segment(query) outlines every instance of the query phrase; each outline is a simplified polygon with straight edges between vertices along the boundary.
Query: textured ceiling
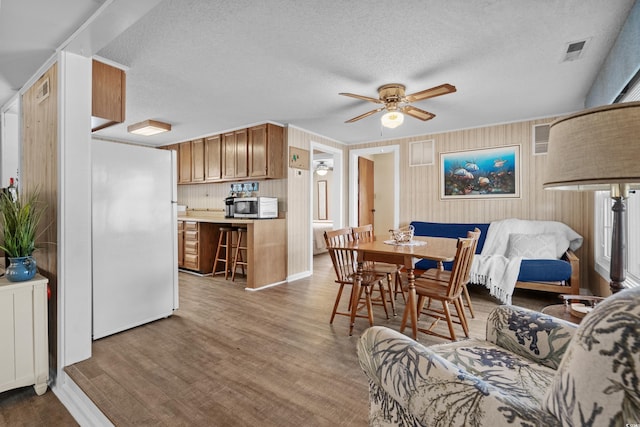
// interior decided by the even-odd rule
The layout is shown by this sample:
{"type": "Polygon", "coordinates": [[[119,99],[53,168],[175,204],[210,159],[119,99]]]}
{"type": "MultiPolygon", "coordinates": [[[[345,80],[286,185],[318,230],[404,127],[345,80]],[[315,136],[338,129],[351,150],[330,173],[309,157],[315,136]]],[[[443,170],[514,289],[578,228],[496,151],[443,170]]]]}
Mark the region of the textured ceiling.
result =
{"type": "Polygon", "coordinates": [[[0,106],[4,105],[38,70],[55,52],[57,48],[75,32],[100,6],[106,0],[0,0],[0,106]]]}
{"type": "Polygon", "coordinates": [[[103,137],[161,146],[266,121],[289,124],[347,144],[433,133],[562,114],[583,108],[586,96],[634,1],[570,0],[423,0],[385,1],[291,0],[249,1],[165,0],[99,51],[98,55],[127,67],[127,121],[96,133],[103,137]],[[407,116],[403,125],[393,130],[380,127],[380,113],[348,125],[343,121],[376,108],[374,104],[337,95],[344,91],[375,97],[380,84],[405,83],[408,94],[447,82],[457,87],[457,92],[413,104],[437,115],[425,123],[407,116]],[[174,126],[170,133],[148,137],[135,137],[126,133],[127,125],[147,119],[166,121],[174,126]],[[562,62],[568,43],[587,39],[581,59],[562,62]]]}

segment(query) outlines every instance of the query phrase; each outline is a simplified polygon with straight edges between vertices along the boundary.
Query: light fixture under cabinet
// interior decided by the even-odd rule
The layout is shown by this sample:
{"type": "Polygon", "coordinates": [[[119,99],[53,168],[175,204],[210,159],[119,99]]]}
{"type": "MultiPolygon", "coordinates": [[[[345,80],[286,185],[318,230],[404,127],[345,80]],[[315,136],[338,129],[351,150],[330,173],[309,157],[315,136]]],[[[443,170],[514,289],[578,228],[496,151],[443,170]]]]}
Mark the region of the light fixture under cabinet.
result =
{"type": "Polygon", "coordinates": [[[153,120],[145,120],[145,121],[130,125],[127,129],[129,133],[137,134],[138,135],[149,136],[169,131],[171,130],[171,125],[166,123],[153,120]]]}

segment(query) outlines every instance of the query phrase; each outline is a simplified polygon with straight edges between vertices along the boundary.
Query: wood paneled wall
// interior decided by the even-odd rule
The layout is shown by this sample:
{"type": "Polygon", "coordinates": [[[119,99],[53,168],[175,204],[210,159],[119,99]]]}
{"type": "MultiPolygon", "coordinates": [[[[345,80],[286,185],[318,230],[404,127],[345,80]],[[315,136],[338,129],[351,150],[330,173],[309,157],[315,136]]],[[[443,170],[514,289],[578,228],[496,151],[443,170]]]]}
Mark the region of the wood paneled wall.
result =
{"type": "MultiPolygon", "coordinates": [[[[311,272],[311,242],[310,238],[311,222],[311,209],[313,205],[309,188],[312,170],[308,170],[288,168],[288,178],[287,183],[288,203],[287,221],[288,233],[288,276],[290,277],[311,272]]],[[[338,148],[344,151],[344,159],[347,159],[345,146],[332,140],[305,131],[294,127],[287,127],[288,146],[309,150],[312,142],[319,143],[331,147],[338,148]]],[[[343,180],[346,189],[347,177],[347,168],[345,164],[343,180]]],[[[343,213],[345,219],[347,214],[343,213]]]]}
{"type": "MultiPolygon", "coordinates": [[[[224,210],[224,199],[229,195],[230,187],[230,183],[211,183],[207,184],[184,184],[178,185],[178,204],[187,205],[189,209],[197,209],[224,210]]],[[[287,212],[287,183],[283,178],[278,180],[256,180],[259,184],[259,195],[279,198],[279,211],[287,212]]]]}
{"type": "Polygon", "coordinates": [[[40,225],[41,231],[36,243],[38,249],[34,253],[39,273],[48,278],[51,295],[48,306],[49,330],[49,350],[53,360],[50,366],[54,366],[57,355],[57,220],[58,182],[58,67],[55,63],[43,76],[26,91],[22,97],[22,156],[20,189],[24,194],[34,191],[39,191],[41,201],[46,204],[46,211],[40,225]],[[48,78],[49,96],[40,100],[42,84],[48,78]]]}
{"type": "Polygon", "coordinates": [[[400,226],[406,225],[413,220],[444,222],[487,222],[509,218],[559,221],[568,225],[584,237],[583,247],[576,253],[581,259],[582,286],[586,287],[587,280],[588,248],[592,247],[592,203],[586,193],[565,191],[544,190],[542,185],[547,155],[532,155],[532,134],[534,125],[551,123],[555,118],[550,118],[435,134],[349,146],[349,149],[355,149],[398,144],[400,149],[400,226]],[[504,146],[520,145],[521,197],[516,199],[467,199],[441,200],[439,195],[440,153],[447,152],[504,146]],[[409,145],[412,141],[435,140],[435,165],[409,167],[409,145]]]}

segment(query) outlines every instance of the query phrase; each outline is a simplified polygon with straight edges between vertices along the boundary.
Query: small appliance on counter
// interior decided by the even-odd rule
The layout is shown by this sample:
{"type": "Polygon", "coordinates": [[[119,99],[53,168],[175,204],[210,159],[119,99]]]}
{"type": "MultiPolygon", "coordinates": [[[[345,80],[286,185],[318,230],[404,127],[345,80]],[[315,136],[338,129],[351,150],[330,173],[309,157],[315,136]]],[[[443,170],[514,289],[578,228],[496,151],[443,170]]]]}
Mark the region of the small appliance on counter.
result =
{"type": "Polygon", "coordinates": [[[274,197],[248,197],[234,198],[234,218],[253,218],[257,219],[274,218],[278,218],[278,199],[274,197]]]}
{"type": "Polygon", "coordinates": [[[235,213],[234,206],[234,202],[236,198],[237,197],[231,196],[225,198],[225,218],[234,218],[234,211],[235,213]]]}

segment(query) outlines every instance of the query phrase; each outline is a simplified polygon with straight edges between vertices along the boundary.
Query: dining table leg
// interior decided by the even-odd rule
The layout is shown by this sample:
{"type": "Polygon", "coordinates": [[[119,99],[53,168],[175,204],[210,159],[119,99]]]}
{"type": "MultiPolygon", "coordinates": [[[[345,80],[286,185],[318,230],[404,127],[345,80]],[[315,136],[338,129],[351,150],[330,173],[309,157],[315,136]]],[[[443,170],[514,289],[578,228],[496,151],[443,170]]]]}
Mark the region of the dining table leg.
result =
{"type": "Polygon", "coordinates": [[[355,324],[355,320],[358,308],[359,297],[363,274],[363,261],[359,259],[358,266],[356,272],[356,276],[353,284],[351,304],[350,321],[349,336],[352,336],[352,332],[355,324]]]}
{"type": "Polygon", "coordinates": [[[403,316],[400,331],[403,332],[406,326],[407,321],[409,316],[410,316],[412,332],[412,338],[415,340],[417,337],[417,298],[415,290],[415,277],[413,268],[407,268],[408,286],[408,297],[407,302],[403,316]]]}

